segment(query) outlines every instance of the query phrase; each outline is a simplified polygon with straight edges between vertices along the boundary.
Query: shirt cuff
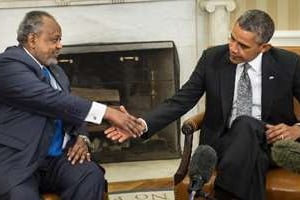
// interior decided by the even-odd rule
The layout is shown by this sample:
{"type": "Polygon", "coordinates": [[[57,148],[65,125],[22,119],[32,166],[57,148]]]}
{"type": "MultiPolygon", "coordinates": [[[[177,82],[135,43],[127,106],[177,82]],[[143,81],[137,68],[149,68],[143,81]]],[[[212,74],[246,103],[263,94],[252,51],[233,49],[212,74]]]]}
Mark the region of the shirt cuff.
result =
{"type": "Polygon", "coordinates": [[[142,122],[144,124],[145,128],[142,133],[142,134],[148,131],[148,127],[146,121],[144,119],[140,118],[137,119],[142,122]]]}
{"type": "Polygon", "coordinates": [[[106,110],[107,106],[103,104],[95,102],[92,102],[92,105],[85,119],[86,122],[90,122],[96,124],[101,124],[102,120],[106,110]]]}

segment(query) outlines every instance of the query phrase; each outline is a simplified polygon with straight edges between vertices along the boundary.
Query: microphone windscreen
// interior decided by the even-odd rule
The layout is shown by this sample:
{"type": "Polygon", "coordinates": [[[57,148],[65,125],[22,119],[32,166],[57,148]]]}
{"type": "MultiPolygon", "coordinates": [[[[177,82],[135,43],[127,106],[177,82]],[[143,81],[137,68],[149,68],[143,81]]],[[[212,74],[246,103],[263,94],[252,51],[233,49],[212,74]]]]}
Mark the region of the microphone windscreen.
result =
{"type": "Polygon", "coordinates": [[[271,148],[271,154],[272,158],[277,165],[284,168],[288,169],[297,173],[300,173],[300,143],[295,141],[289,140],[279,140],[281,141],[276,141],[271,148]]]}
{"type": "Polygon", "coordinates": [[[199,177],[199,176],[203,179],[204,183],[208,182],[212,174],[217,162],[217,155],[214,149],[211,147],[207,145],[199,145],[195,151],[192,157],[189,171],[189,175],[192,180],[195,177],[199,177]]]}

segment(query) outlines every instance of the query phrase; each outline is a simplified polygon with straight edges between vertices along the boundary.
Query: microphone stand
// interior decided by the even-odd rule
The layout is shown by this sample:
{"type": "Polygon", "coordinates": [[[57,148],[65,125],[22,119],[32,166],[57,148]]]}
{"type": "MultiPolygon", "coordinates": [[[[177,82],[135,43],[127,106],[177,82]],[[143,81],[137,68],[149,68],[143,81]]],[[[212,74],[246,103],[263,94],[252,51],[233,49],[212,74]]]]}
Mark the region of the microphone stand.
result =
{"type": "Polygon", "coordinates": [[[209,196],[209,194],[202,191],[203,186],[205,182],[202,177],[203,176],[199,176],[201,175],[190,178],[191,179],[188,190],[189,196],[189,200],[194,200],[196,198],[201,197],[205,199],[206,200],[218,200],[214,198],[209,196]]]}
{"type": "Polygon", "coordinates": [[[210,197],[208,193],[203,192],[202,190],[197,190],[199,191],[191,191],[189,194],[189,200],[195,200],[195,198],[201,197],[205,199],[206,200],[217,200],[216,198],[212,197],[210,197]]]}

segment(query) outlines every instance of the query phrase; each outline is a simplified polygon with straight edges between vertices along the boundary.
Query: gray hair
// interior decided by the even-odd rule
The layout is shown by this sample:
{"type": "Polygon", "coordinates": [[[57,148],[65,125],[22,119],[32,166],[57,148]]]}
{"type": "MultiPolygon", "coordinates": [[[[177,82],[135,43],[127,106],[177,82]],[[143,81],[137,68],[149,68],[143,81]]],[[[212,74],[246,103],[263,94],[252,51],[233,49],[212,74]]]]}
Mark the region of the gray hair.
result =
{"type": "Polygon", "coordinates": [[[265,12],[260,10],[254,10],[249,10],[247,11],[238,18],[237,22],[240,27],[244,30],[256,33],[257,37],[257,42],[260,43],[265,43],[269,42],[273,35],[275,27],[274,22],[270,16],[265,12]]]}
{"type": "Polygon", "coordinates": [[[17,41],[21,44],[23,44],[27,42],[27,38],[30,33],[39,33],[40,29],[43,24],[43,17],[47,17],[51,18],[55,20],[53,16],[46,12],[42,11],[33,11],[26,13],[26,14],[19,26],[18,30],[17,31],[17,41]]]}

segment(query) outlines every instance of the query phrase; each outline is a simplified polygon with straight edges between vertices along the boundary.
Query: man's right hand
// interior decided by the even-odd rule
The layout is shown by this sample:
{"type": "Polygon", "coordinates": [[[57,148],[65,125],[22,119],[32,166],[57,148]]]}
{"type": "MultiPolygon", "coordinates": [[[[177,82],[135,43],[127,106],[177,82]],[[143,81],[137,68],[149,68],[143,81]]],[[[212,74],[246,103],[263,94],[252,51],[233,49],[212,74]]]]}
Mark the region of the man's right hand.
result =
{"type": "Polygon", "coordinates": [[[108,106],[104,115],[104,119],[108,120],[114,127],[118,128],[123,130],[135,138],[139,136],[143,132],[143,128],[140,124],[140,121],[135,117],[131,115],[127,112],[123,112],[112,108],[108,106]]]}
{"type": "MultiPolygon", "coordinates": [[[[138,135],[133,135],[129,132],[121,128],[114,126],[112,126],[104,131],[104,132],[106,135],[106,137],[114,141],[117,141],[121,143],[133,137],[140,137],[143,133],[146,128],[146,126],[142,120],[141,119],[137,119],[138,126],[136,127],[139,131],[138,135]]],[[[122,113],[126,113],[125,114],[130,116],[130,115],[127,111],[124,106],[120,106],[120,111],[122,111],[122,113]]]]}

